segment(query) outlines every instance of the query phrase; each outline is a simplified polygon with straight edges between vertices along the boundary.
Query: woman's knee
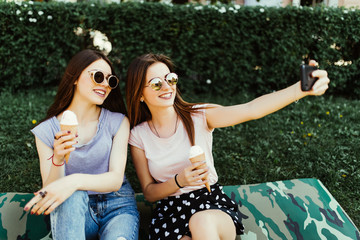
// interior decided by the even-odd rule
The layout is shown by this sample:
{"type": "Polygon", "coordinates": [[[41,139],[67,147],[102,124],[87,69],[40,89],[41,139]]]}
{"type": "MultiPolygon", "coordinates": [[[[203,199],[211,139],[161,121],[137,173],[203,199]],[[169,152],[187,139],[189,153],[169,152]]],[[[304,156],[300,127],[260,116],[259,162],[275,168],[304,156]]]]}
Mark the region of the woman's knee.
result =
{"type": "Polygon", "coordinates": [[[223,212],[219,210],[207,210],[205,211],[197,212],[191,217],[189,223],[189,227],[194,239],[201,239],[206,233],[206,239],[235,239],[236,235],[235,231],[235,227],[232,221],[230,216],[223,212]]]}
{"type": "Polygon", "coordinates": [[[201,231],[207,229],[213,229],[213,226],[214,222],[212,218],[211,214],[205,211],[195,213],[190,219],[189,222],[189,227],[192,233],[193,230],[197,230],[201,231]]]}

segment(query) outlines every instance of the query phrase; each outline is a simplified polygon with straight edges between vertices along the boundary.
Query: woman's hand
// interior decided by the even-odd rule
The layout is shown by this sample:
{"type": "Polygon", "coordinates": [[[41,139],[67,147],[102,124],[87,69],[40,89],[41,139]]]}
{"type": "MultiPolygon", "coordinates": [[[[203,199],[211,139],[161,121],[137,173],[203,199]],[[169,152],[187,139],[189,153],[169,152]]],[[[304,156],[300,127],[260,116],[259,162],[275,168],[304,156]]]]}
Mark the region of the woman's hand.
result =
{"type": "MultiPolygon", "coordinates": [[[[326,90],[327,90],[329,86],[328,85],[330,81],[328,77],[327,71],[323,70],[316,70],[312,72],[312,77],[317,77],[318,79],[314,84],[312,88],[308,93],[310,95],[316,95],[316,96],[324,94],[326,90]]],[[[314,60],[310,60],[309,65],[313,66],[317,66],[319,64],[314,60]]]]}
{"type": "Polygon", "coordinates": [[[46,215],[50,214],[53,210],[61,204],[77,190],[74,184],[69,177],[64,177],[52,183],[36,192],[34,197],[25,205],[24,210],[28,212],[31,208],[31,214],[40,215],[42,212],[46,215]]]}
{"type": "Polygon", "coordinates": [[[177,179],[178,183],[183,187],[188,186],[198,186],[203,185],[208,182],[207,178],[209,173],[209,169],[206,164],[206,162],[197,162],[186,168],[180,173],[178,174],[177,179]]]}
{"type": "Polygon", "coordinates": [[[60,131],[55,134],[54,139],[55,137],[53,148],[54,146],[54,153],[53,160],[55,164],[61,165],[64,161],[65,155],[75,150],[75,147],[72,146],[78,143],[75,139],[77,136],[77,134],[74,134],[69,131],[60,131]]]}

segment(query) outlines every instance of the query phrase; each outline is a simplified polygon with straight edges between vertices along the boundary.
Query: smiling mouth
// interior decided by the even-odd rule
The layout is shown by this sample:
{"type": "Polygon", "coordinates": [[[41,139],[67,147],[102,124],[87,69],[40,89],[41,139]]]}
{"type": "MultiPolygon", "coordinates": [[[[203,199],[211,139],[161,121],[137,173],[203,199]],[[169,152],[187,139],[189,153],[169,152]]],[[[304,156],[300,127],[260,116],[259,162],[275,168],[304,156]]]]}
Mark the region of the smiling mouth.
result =
{"type": "Polygon", "coordinates": [[[167,94],[163,94],[158,97],[165,99],[170,99],[172,95],[172,93],[165,93],[167,94]]]}
{"type": "Polygon", "coordinates": [[[97,95],[101,97],[105,97],[106,93],[106,91],[105,90],[95,89],[94,91],[97,95]]]}

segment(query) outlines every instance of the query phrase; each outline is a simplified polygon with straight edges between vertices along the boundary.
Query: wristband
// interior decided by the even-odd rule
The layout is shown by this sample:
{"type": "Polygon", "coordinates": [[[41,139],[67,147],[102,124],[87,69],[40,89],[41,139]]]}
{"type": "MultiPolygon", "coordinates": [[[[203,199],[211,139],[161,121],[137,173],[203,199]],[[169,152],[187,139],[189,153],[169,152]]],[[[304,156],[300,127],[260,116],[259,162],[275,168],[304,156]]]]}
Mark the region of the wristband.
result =
{"type": "Polygon", "coordinates": [[[175,181],[176,185],[180,188],[184,188],[178,183],[177,179],[177,175],[179,174],[176,174],[174,178],[175,178],[175,181]]]}
{"type": "Polygon", "coordinates": [[[53,158],[54,158],[54,154],[49,158],[46,160],[50,160],[51,159],[52,160],[52,164],[55,166],[60,167],[58,166],[63,166],[65,164],[65,160],[62,164],[58,165],[60,164],[55,164],[53,158]]]}

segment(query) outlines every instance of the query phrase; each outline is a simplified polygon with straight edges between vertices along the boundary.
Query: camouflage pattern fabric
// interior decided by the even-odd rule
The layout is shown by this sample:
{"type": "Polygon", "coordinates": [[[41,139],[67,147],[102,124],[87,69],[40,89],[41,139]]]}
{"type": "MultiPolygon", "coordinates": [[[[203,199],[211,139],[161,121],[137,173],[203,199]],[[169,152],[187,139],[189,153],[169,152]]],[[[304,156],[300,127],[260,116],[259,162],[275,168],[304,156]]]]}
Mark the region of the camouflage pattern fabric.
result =
{"type": "MultiPolygon", "coordinates": [[[[320,181],[316,179],[297,179],[248,185],[225,186],[223,190],[228,196],[239,204],[239,209],[242,215],[242,222],[245,227],[245,234],[236,238],[244,240],[255,239],[259,240],[266,239],[312,239],[319,239],[360,240],[359,231],[345,212],[320,181]]],[[[23,211],[25,204],[32,198],[33,194],[25,193],[0,193],[0,240],[11,239],[39,239],[46,240],[51,239],[49,216],[35,216],[23,211]]],[[[135,194],[140,214],[140,234],[139,239],[148,239],[148,227],[155,204],[147,202],[142,194],[135,194]]]]}
{"type": "Polygon", "coordinates": [[[23,209],[26,204],[35,194],[23,193],[0,193],[0,240],[28,240],[26,239],[46,240],[51,239],[50,226],[50,220],[49,216],[38,215],[32,215],[28,212],[23,211],[23,209]]]}
{"type": "Polygon", "coordinates": [[[360,236],[359,231],[343,209],[318,179],[296,179],[294,180],[281,181],[250,185],[232,186],[228,186],[224,187],[224,192],[239,204],[239,209],[243,216],[242,222],[245,227],[245,234],[241,236],[241,239],[255,239],[259,240],[266,239],[282,239],[315,240],[319,239],[328,240],[332,239],[347,240],[360,240],[360,236]]]}

